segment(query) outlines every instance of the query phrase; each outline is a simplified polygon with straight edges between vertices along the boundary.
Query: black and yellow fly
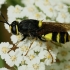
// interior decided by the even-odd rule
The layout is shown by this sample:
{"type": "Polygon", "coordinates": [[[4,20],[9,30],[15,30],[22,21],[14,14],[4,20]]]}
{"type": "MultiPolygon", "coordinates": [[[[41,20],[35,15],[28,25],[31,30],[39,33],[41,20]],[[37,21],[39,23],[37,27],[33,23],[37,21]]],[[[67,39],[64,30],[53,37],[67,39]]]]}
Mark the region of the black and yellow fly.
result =
{"type": "MultiPolygon", "coordinates": [[[[6,24],[8,24],[12,33],[16,35],[19,35],[20,32],[23,36],[22,40],[23,40],[27,37],[34,37],[38,38],[43,41],[47,41],[47,40],[56,42],[61,43],[65,43],[70,41],[69,35],[67,31],[70,30],[70,24],[65,24],[53,22],[43,22],[38,20],[30,19],[22,20],[20,23],[16,21],[14,21],[10,24],[8,23],[2,14],[1,12],[1,16],[4,18],[6,24]]],[[[0,21],[0,22],[4,22],[4,21],[0,21]]]]}

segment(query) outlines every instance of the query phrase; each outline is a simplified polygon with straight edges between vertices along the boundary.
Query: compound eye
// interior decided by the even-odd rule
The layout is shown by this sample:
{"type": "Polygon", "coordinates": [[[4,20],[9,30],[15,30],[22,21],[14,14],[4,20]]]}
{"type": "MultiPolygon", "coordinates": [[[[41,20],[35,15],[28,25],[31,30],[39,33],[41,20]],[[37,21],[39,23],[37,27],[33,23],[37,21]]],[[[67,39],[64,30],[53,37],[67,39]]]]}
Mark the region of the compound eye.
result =
{"type": "Polygon", "coordinates": [[[10,28],[11,32],[16,35],[18,35],[18,29],[17,25],[12,27],[11,25],[10,28]]]}
{"type": "Polygon", "coordinates": [[[17,23],[13,23],[10,25],[10,29],[13,34],[18,35],[19,34],[18,29],[18,24],[17,23]]]}

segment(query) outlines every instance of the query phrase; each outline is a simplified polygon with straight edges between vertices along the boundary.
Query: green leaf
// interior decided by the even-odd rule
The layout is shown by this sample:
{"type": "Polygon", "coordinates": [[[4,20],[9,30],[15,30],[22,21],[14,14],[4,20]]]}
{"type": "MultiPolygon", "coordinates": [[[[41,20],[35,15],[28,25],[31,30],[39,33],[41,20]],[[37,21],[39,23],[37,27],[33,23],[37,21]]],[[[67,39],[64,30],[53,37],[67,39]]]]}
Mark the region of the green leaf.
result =
{"type": "Polygon", "coordinates": [[[0,57],[0,68],[3,67],[4,67],[4,62],[0,57]]]}
{"type": "Polygon", "coordinates": [[[70,14],[70,8],[69,6],[68,11],[70,14]]]}
{"type": "Polygon", "coordinates": [[[18,5],[23,6],[25,5],[21,3],[21,0],[7,0],[7,5],[14,5],[12,6],[18,5]]]}

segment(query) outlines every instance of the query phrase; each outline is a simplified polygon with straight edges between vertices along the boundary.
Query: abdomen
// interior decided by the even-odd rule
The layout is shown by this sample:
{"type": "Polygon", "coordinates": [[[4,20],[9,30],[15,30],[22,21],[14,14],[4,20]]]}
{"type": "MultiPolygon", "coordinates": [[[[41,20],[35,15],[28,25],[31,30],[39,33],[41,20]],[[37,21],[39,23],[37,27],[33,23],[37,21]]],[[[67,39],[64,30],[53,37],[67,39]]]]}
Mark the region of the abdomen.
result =
{"type": "Polygon", "coordinates": [[[66,32],[53,32],[49,33],[41,36],[47,40],[56,41],[54,42],[62,43],[69,42],[70,41],[69,34],[66,32]]]}

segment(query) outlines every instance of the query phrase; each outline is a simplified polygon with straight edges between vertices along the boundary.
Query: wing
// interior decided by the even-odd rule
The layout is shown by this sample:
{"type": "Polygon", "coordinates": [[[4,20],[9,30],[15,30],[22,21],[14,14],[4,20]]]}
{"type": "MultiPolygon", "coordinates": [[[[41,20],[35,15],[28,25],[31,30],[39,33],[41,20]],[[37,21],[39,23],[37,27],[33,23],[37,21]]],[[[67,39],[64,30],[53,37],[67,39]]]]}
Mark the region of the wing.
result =
{"type": "Polygon", "coordinates": [[[70,24],[63,23],[51,22],[41,22],[43,23],[41,28],[40,29],[38,33],[39,35],[46,34],[52,32],[66,32],[70,30],[70,24]]]}

